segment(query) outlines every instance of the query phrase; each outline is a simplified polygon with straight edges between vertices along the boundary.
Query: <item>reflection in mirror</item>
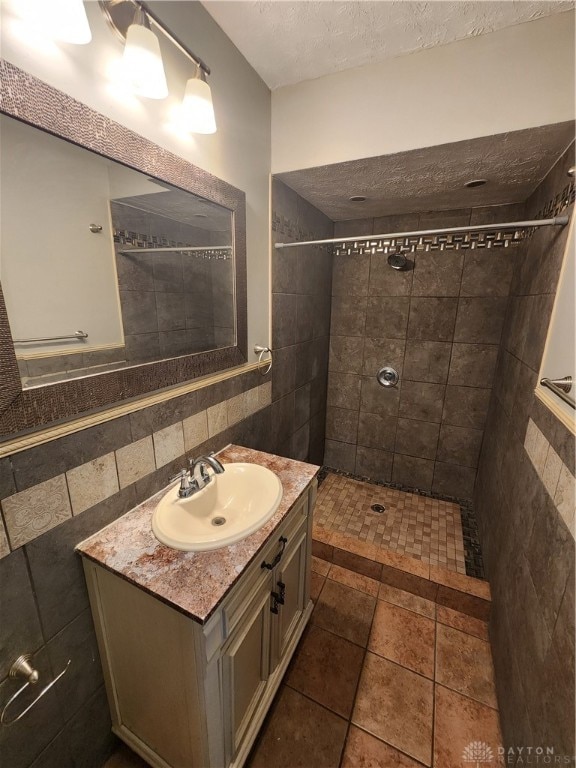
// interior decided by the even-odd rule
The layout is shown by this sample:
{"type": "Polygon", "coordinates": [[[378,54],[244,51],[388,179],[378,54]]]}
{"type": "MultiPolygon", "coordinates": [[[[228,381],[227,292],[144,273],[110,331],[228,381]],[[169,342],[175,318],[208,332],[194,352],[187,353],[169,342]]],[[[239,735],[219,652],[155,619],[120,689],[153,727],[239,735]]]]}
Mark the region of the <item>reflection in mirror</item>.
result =
{"type": "Polygon", "coordinates": [[[137,364],[236,345],[233,222],[230,210],[5,116],[0,116],[2,177],[0,275],[22,381],[25,388],[137,364]]]}

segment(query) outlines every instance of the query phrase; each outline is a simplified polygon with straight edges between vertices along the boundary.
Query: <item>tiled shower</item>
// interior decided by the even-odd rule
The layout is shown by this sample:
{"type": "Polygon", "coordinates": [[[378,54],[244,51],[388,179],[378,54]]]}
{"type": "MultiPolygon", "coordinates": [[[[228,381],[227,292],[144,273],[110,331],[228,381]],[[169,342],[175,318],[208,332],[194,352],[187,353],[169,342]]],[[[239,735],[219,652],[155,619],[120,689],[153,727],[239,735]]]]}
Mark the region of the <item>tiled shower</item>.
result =
{"type": "MultiPolygon", "coordinates": [[[[325,464],[360,475],[459,498],[471,497],[494,374],[512,272],[512,257],[497,251],[452,251],[420,252],[410,257],[414,267],[402,272],[391,269],[383,253],[334,258],[325,464]],[[401,374],[398,388],[383,389],[375,379],[378,369],[389,364],[401,374]]],[[[522,206],[496,206],[491,208],[467,209],[336,222],[335,237],[431,229],[522,219],[522,206]]]]}
{"type": "MultiPolygon", "coordinates": [[[[273,339],[282,379],[300,363],[294,337],[303,309],[298,297],[310,286],[322,286],[323,298],[316,306],[326,313],[326,290],[331,291],[330,335],[319,338],[314,350],[317,368],[328,367],[323,464],[359,484],[355,497],[343,505],[346,517],[334,520],[334,509],[351,489],[337,480],[320,500],[322,526],[329,522],[340,547],[343,533],[358,535],[372,551],[375,538],[381,547],[386,528],[368,520],[371,488],[412,491],[431,499],[448,499],[473,512],[474,525],[479,525],[486,575],[492,587],[491,637],[504,744],[555,743],[557,752],[572,754],[574,711],[571,689],[561,678],[574,675],[574,437],[534,395],[568,231],[550,228],[532,233],[522,244],[505,249],[451,250],[410,254],[412,270],[393,271],[382,254],[361,253],[333,257],[330,287],[316,271],[319,262],[326,264],[328,249],[311,245],[273,253],[273,339]],[[394,366],[400,375],[399,387],[386,390],[377,385],[376,373],[384,365],[394,366]],[[545,453],[538,471],[534,440],[545,453]],[[366,487],[368,501],[360,501],[366,487]]],[[[355,218],[333,223],[334,238],[540,218],[573,212],[574,188],[566,172],[574,163],[574,145],[570,146],[527,200],[500,205],[355,218]]],[[[302,226],[302,210],[310,211],[309,204],[277,178],[273,183],[273,229],[276,242],[330,238],[330,221],[315,211],[316,228],[302,226]]],[[[390,531],[384,545],[419,558],[423,551],[406,534],[410,520],[390,531]]],[[[276,388],[273,407],[279,406],[276,388]]]]}

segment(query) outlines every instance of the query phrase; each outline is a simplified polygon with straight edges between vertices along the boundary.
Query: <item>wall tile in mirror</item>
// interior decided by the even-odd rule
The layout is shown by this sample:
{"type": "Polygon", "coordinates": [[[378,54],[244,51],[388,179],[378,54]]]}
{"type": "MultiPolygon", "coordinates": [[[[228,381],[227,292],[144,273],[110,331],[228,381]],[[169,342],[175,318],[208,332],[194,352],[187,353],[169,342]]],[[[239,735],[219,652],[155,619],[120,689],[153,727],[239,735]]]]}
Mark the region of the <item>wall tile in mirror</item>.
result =
{"type": "Polygon", "coordinates": [[[236,342],[233,231],[232,210],[137,171],[2,114],[0,121],[2,136],[1,156],[5,193],[2,202],[2,283],[22,384],[26,388],[128,366],[233,346],[236,342]],[[81,339],[74,336],[78,329],[87,335],[81,339]]]}

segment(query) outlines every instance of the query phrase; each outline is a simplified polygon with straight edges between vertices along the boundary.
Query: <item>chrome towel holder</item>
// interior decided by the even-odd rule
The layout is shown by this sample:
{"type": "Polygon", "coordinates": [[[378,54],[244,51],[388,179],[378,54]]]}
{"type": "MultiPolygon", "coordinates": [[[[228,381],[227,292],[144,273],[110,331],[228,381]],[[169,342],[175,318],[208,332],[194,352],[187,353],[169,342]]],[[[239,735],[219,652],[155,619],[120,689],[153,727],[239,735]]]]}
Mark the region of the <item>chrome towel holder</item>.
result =
{"type": "Polygon", "coordinates": [[[559,379],[550,379],[545,377],[540,380],[540,384],[548,388],[558,397],[574,409],[576,409],[575,399],[568,394],[572,389],[573,382],[571,376],[567,376],[559,379]]]}
{"type": "Polygon", "coordinates": [[[71,334],[61,336],[45,337],[18,339],[14,339],[14,343],[33,343],[66,340],[75,340],[82,341],[88,338],[88,333],[81,330],[79,330],[71,334]]]}
{"type": "Polygon", "coordinates": [[[273,361],[272,360],[272,350],[266,346],[254,345],[254,354],[258,354],[258,369],[262,376],[264,376],[268,374],[272,368],[273,361]],[[269,360],[263,362],[263,358],[266,353],[270,354],[269,360]],[[265,367],[261,367],[264,362],[265,367]]]}
{"type": "Polygon", "coordinates": [[[0,717],[0,723],[5,726],[9,726],[16,723],[29,712],[32,707],[50,690],[67,671],[71,661],[69,659],[66,666],[49,684],[45,686],[34,700],[18,715],[9,720],[7,714],[10,707],[26,688],[37,683],[39,679],[39,673],[31,664],[32,654],[23,654],[16,659],[10,668],[9,677],[15,679],[19,678],[28,681],[16,691],[3,707],[0,717]]]}

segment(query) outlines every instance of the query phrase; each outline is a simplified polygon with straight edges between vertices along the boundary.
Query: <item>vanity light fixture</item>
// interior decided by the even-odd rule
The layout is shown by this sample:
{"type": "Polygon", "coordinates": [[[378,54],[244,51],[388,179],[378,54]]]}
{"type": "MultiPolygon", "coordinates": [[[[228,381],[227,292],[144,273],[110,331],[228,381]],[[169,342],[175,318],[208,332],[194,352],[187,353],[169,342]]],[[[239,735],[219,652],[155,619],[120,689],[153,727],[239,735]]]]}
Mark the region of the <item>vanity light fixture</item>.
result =
{"type": "Polygon", "coordinates": [[[217,131],[210,87],[207,82],[205,71],[198,65],[195,77],[188,80],[186,86],[185,93],[180,112],[182,126],[193,133],[212,134],[217,131]]]}
{"type": "Polygon", "coordinates": [[[99,0],[99,4],[105,16],[117,35],[125,42],[124,62],[129,78],[137,94],[153,98],[165,98],[168,93],[158,40],[151,28],[151,24],[158,30],[195,65],[195,75],[187,81],[183,100],[178,112],[178,122],[185,130],[195,133],[209,134],[216,132],[216,126],[211,91],[206,79],[211,69],[171,32],[143,0],[99,0]]]}
{"type": "Polygon", "coordinates": [[[123,59],[123,65],[127,80],[137,94],[148,98],[163,99],[168,96],[168,89],[158,39],[150,28],[150,23],[144,11],[139,7],[135,14],[133,22],[127,29],[123,59]]]}

